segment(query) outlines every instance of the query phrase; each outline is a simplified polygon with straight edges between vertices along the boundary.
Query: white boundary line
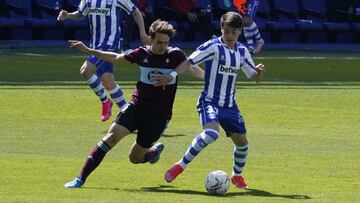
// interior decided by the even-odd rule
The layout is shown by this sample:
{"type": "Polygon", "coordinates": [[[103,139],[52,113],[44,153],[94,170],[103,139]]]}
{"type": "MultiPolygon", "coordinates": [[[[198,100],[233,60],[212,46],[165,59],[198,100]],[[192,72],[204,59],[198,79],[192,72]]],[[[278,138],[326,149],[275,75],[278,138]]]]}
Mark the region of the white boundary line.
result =
{"type": "Polygon", "coordinates": [[[52,56],[50,55],[45,54],[41,54],[27,53],[14,53],[17,55],[33,56],[52,56]]]}
{"type": "MultiPolygon", "coordinates": [[[[254,56],[253,59],[260,60],[324,60],[331,59],[350,60],[360,60],[360,57],[346,57],[326,56],[254,56]]],[[[37,57],[48,56],[57,56],[55,55],[45,54],[27,53],[23,53],[19,52],[21,53],[15,53],[16,55],[33,56],[37,57]]],[[[79,55],[75,54],[77,55],[72,55],[69,57],[74,58],[82,58],[86,56],[87,55],[79,55]]]]}
{"type": "Polygon", "coordinates": [[[340,57],[332,56],[328,57],[322,56],[304,56],[288,57],[282,56],[284,57],[279,56],[273,57],[256,57],[256,56],[252,58],[254,59],[265,60],[305,60],[323,60],[332,59],[349,60],[360,60],[360,57],[340,57]]]}

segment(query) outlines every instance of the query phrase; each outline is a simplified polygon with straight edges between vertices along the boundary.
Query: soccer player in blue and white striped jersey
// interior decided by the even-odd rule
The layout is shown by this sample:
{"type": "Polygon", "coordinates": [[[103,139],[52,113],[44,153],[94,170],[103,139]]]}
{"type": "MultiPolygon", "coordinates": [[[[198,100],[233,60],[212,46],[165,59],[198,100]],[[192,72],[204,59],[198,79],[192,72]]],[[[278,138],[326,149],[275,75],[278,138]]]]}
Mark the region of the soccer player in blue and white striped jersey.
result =
{"type": "MultiPolygon", "coordinates": [[[[208,145],[215,141],[219,136],[219,125],[223,128],[227,136],[231,138],[234,143],[234,157],[232,178],[232,182],[239,188],[246,189],[247,185],[244,180],[242,174],[248,152],[248,142],[246,132],[245,123],[241,113],[238,108],[235,99],[235,88],[236,78],[240,71],[244,72],[247,77],[258,82],[262,77],[264,69],[264,65],[260,64],[255,66],[249,52],[246,47],[237,41],[242,29],[243,23],[241,15],[235,12],[228,12],[221,17],[221,27],[222,37],[211,39],[200,46],[196,51],[192,53],[188,59],[188,63],[195,65],[205,62],[205,83],[204,88],[199,98],[197,108],[202,126],[203,130],[199,135],[197,135],[181,160],[175,164],[169,169],[165,175],[166,182],[172,182],[200,152],[208,145]]],[[[170,76],[163,76],[169,78],[162,81],[169,81],[170,76]]]]}
{"type": "MultiPolygon", "coordinates": [[[[143,19],[141,13],[133,3],[129,0],[81,0],[77,11],[70,13],[64,10],[61,11],[58,16],[58,20],[61,21],[68,19],[79,20],[87,17],[90,27],[91,38],[90,43],[91,48],[103,51],[117,51],[120,49],[121,23],[120,15],[122,11],[132,15],[134,19],[137,23],[140,31],[141,38],[144,43],[148,43],[148,37],[145,31],[143,19]]],[[[101,120],[105,121],[109,119],[111,115],[111,109],[112,103],[108,97],[104,87],[104,85],[110,96],[120,109],[125,109],[127,105],[122,91],[119,85],[115,82],[112,64],[94,56],[89,56],[80,69],[81,74],[86,81],[99,98],[102,103],[102,113],[101,120]]]]}

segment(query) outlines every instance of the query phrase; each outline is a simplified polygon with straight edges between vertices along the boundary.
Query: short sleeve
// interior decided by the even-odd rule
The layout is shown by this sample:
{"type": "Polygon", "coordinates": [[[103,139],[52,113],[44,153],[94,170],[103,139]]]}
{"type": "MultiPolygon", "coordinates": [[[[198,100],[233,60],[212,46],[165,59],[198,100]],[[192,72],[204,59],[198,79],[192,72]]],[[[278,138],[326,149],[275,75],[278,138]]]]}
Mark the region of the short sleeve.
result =
{"type": "Polygon", "coordinates": [[[137,63],[137,64],[141,61],[143,60],[143,55],[144,57],[143,51],[145,51],[140,48],[138,48],[124,55],[125,59],[131,63],[137,63]]]}
{"type": "Polygon", "coordinates": [[[175,63],[177,66],[187,59],[187,57],[185,53],[180,49],[179,48],[175,48],[175,49],[172,54],[173,54],[177,57],[173,57],[176,59],[175,63]]]}
{"type": "Polygon", "coordinates": [[[133,13],[136,9],[136,7],[132,2],[131,0],[116,0],[116,6],[121,8],[123,10],[129,15],[133,13]]]}
{"type": "Polygon", "coordinates": [[[81,0],[78,7],[78,11],[79,11],[81,15],[86,16],[88,15],[88,12],[89,10],[85,0],[81,0]]]}
{"type": "Polygon", "coordinates": [[[243,71],[247,78],[251,78],[253,75],[257,73],[256,70],[255,64],[254,63],[251,57],[251,55],[247,49],[248,48],[243,48],[245,49],[244,64],[241,68],[242,72],[243,71]]]}
{"type": "Polygon", "coordinates": [[[205,61],[211,60],[214,58],[215,54],[215,46],[214,44],[209,42],[205,42],[205,43],[201,45],[190,55],[188,59],[189,61],[192,65],[196,65],[200,64],[205,61]]]}

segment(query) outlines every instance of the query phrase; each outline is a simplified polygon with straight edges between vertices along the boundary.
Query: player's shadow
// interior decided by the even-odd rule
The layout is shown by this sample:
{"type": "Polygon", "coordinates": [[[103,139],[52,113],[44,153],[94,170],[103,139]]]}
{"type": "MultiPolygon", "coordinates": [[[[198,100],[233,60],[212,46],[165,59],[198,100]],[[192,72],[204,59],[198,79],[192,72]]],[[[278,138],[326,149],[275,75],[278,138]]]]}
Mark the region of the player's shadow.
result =
{"type": "Polygon", "coordinates": [[[163,134],[162,137],[171,138],[178,137],[187,136],[184,134],[163,134]]]}
{"type": "Polygon", "coordinates": [[[158,185],[160,186],[150,187],[142,187],[139,189],[126,189],[127,191],[132,192],[146,192],[165,193],[170,193],[181,194],[185,194],[190,195],[188,194],[197,195],[203,195],[207,196],[211,195],[206,192],[191,190],[182,190],[176,189],[176,187],[175,186],[163,185],[158,185]]]}
{"type": "Polygon", "coordinates": [[[295,195],[281,194],[275,194],[267,191],[255,189],[248,189],[244,192],[238,193],[235,194],[242,196],[252,196],[269,197],[283,198],[292,199],[302,199],[304,200],[309,199],[313,199],[313,198],[307,195],[301,195],[293,194],[295,195]]]}
{"type": "MultiPolygon", "coordinates": [[[[168,138],[172,138],[186,136],[185,134],[163,134],[162,137],[168,138]]],[[[101,133],[102,135],[107,133],[109,131],[105,130],[107,131],[102,131],[101,133]]],[[[137,131],[135,131],[129,134],[136,135],[137,135],[137,131]]]]}
{"type": "MultiPolygon", "coordinates": [[[[172,138],[176,137],[187,136],[184,134],[164,134],[160,137],[172,138]]],[[[137,133],[137,131],[135,131],[129,134],[133,134],[136,135],[137,133]]]]}
{"type": "MultiPolygon", "coordinates": [[[[313,198],[307,195],[301,195],[293,194],[295,195],[281,194],[275,194],[267,191],[256,189],[248,189],[248,190],[236,192],[230,192],[226,193],[226,195],[220,197],[226,198],[240,196],[249,196],[268,197],[273,198],[273,197],[277,198],[296,199],[300,199],[304,200],[309,199],[313,199],[313,198]]],[[[145,192],[153,192],[166,193],[187,194],[210,196],[214,196],[215,195],[211,195],[206,192],[191,190],[184,190],[178,189],[174,186],[162,185],[158,185],[160,186],[150,187],[142,187],[139,189],[130,189],[127,191],[140,192],[138,191],[145,192]]]]}

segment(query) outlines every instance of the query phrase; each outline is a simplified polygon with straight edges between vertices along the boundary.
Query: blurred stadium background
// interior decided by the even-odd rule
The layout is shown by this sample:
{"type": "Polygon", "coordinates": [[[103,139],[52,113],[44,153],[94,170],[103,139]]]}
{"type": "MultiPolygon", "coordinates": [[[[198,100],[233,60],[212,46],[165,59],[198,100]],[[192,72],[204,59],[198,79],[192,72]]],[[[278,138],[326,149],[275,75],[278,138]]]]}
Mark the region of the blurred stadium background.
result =
{"type": "MultiPolygon", "coordinates": [[[[260,0],[259,7],[255,20],[266,43],[265,49],[283,49],[330,50],[359,51],[360,35],[360,0],[260,0]]],[[[80,0],[0,0],[0,47],[47,46],[64,45],[68,39],[89,40],[89,28],[87,20],[58,22],[56,18],[60,10],[75,11],[80,0]]],[[[187,22],[169,19],[179,32],[172,43],[182,48],[194,48],[207,39],[199,33],[194,33],[187,22]],[[196,34],[190,40],[186,35],[188,33],[196,34]]],[[[197,0],[198,5],[211,19],[214,27],[219,33],[219,18],[224,12],[236,9],[231,0],[197,0]]],[[[150,9],[150,18],[155,19],[159,17],[164,19],[166,11],[173,12],[169,6],[169,0],[148,0],[148,5],[150,9]]],[[[132,33],[126,32],[132,28],[127,25],[123,32],[124,45],[132,48],[140,44],[136,32],[132,33]]],[[[121,19],[127,24],[126,15],[121,19]]],[[[138,29],[134,25],[132,29],[138,29]]]]}

